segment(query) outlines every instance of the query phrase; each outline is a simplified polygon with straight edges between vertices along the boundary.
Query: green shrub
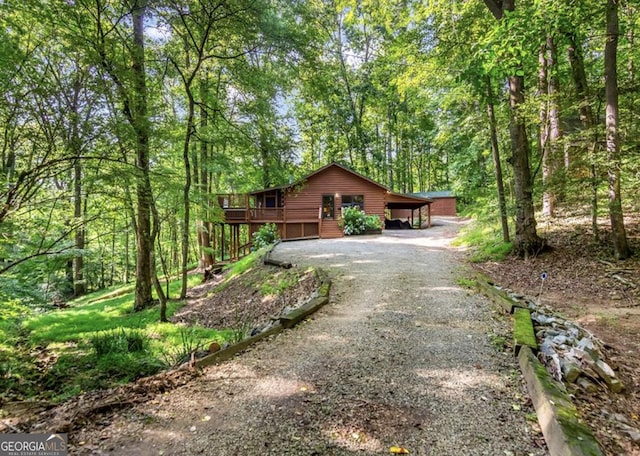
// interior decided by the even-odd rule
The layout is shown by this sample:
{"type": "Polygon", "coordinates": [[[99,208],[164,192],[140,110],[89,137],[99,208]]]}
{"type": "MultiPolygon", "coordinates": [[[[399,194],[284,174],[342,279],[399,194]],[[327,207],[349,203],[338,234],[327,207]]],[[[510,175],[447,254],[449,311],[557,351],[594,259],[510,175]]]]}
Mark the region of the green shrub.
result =
{"type": "Polygon", "coordinates": [[[131,381],[139,378],[156,374],[167,366],[161,361],[151,356],[147,356],[137,353],[129,353],[125,354],[119,353],[113,353],[101,357],[96,364],[97,371],[105,378],[112,382],[114,381],[119,383],[131,381]]]}
{"type": "Polygon", "coordinates": [[[126,330],[122,328],[110,331],[102,331],[95,334],[90,338],[90,342],[98,357],[108,354],[119,353],[127,353],[144,352],[148,347],[148,339],[142,330],[132,329],[126,330]]]}
{"type": "Polygon", "coordinates": [[[258,231],[254,232],[252,235],[253,250],[257,250],[259,249],[275,243],[280,239],[278,233],[277,226],[273,223],[269,223],[261,226],[258,231]]]}
{"type": "Polygon", "coordinates": [[[469,257],[470,261],[478,263],[488,261],[501,261],[508,256],[514,246],[511,242],[505,243],[502,239],[502,231],[498,221],[494,220],[477,220],[463,228],[459,237],[454,241],[454,245],[470,247],[471,253],[469,257]]]}
{"type": "Polygon", "coordinates": [[[378,230],[382,229],[382,223],[379,216],[373,215],[366,215],[365,218],[365,230],[378,230]]]}
{"type": "Polygon", "coordinates": [[[192,353],[203,349],[204,345],[203,344],[201,335],[192,327],[180,327],[179,333],[180,337],[180,341],[179,345],[174,345],[173,350],[163,350],[162,357],[165,364],[172,367],[175,367],[189,360],[192,353]]]}
{"type": "Polygon", "coordinates": [[[361,234],[368,230],[376,230],[381,229],[381,222],[379,217],[375,215],[368,215],[357,207],[350,207],[348,208],[344,208],[342,212],[342,217],[339,221],[339,224],[345,235],[356,235],[361,234]]]}

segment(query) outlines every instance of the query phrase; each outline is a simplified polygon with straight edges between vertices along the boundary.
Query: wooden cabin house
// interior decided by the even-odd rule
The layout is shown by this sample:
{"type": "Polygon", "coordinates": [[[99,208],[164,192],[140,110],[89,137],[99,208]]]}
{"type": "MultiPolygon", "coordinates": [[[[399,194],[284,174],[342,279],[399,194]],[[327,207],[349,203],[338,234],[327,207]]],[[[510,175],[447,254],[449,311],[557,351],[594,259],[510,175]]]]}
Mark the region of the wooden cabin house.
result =
{"type": "Polygon", "coordinates": [[[419,226],[430,226],[430,214],[428,209],[432,201],[425,198],[394,193],[382,185],[340,164],[333,163],[319,169],[297,182],[287,185],[260,190],[243,195],[218,195],[218,203],[224,211],[224,224],[230,226],[230,242],[238,244],[241,226],[248,226],[249,236],[267,222],[276,224],[280,237],[284,240],[315,238],[336,238],[344,235],[339,226],[342,208],[358,206],[367,214],[380,216],[383,227],[385,218],[394,210],[404,209],[408,214],[417,214],[419,226]]]}

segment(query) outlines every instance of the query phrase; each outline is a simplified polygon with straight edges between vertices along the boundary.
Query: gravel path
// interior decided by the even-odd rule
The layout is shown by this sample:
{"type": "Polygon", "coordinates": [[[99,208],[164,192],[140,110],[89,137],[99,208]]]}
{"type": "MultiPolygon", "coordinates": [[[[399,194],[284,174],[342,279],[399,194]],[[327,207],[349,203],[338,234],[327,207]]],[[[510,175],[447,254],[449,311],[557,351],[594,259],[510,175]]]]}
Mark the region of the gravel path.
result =
{"type": "Polygon", "coordinates": [[[535,442],[539,440],[524,415],[531,410],[523,404],[525,395],[513,356],[495,351],[487,334],[496,325],[489,304],[480,296],[473,296],[456,284],[454,273],[458,264],[455,251],[449,244],[460,224],[456,219],[442,219],[434,228],[422,231],[387,231],[383,235],[282,243],[273,251],[272,258],[325,268],[333,280],[332,302],[303,324],[259,344],[238,358],[207,370],[202,377],[177,390],[119,417],[105,432],[102,445],[78,449],[86,454],[187,455],[350,455],[388,454],[393,445],[405,447],[414,455],[460,456],[471,455],[547,455],[535,442]]]}

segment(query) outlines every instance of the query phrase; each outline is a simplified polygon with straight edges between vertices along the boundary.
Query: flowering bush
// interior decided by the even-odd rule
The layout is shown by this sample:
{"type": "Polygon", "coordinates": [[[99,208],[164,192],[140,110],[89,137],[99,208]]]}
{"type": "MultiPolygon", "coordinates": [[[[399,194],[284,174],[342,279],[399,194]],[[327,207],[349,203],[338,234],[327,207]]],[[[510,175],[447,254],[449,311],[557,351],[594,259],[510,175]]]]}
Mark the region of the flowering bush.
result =
{"type": "Polygon", "coordinates": [[[361,234],[368,230],[376,230],[381,229],[380,217],[373,215],[367,215],[357,207],[350,207],[348,208],[344,208],[342,212],[342,217],[340,220],[340,225],[345,235],[354,235],[361,234]]]}
{"type": "Polygon", "coordinates": [[[252,234],[253,250],[257,250],[268,245],[273,244],[279,240],[279,234],[278,236],[277,226],[273,223],[268,223],[260,227],[258,231],[257,231],[252,234]]]}

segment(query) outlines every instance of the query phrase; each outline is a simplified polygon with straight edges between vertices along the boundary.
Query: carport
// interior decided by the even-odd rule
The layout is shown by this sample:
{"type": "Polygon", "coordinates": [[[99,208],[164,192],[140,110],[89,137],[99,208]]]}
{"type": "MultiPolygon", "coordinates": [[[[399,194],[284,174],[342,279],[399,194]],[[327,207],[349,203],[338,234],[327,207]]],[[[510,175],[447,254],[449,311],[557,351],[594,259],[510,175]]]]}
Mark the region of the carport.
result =
{"type": "Polygon", "coordinates": [[[403,218],[409,219],[412,227],[414,224],[416,215],[415,212],[417,209],[418,226],[423,227],[423,219],[426,223],[426,228],[431,227],[431,214],[430,205],[434,202],[431,199],[396,193],[388,192],[386,196],[385,208],[388,212],[390,218],[403,218]]]}

